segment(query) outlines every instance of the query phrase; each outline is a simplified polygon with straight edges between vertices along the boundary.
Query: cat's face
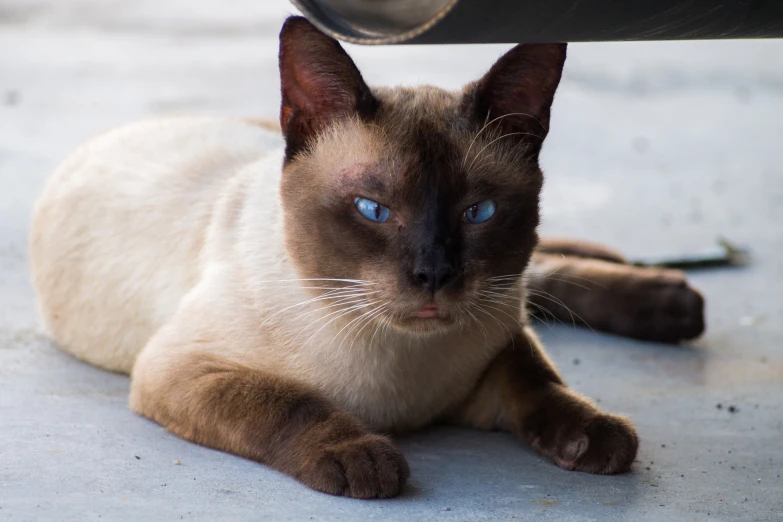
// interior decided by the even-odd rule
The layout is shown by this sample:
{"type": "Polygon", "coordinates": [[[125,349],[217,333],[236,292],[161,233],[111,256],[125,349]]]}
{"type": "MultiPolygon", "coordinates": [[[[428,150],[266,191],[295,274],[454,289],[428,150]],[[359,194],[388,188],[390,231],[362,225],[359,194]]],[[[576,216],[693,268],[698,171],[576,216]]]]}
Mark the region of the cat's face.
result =
{"type": "MultiPolygon", "coordinates": [[[[354,307],[352,313],[407,331],[424,334],[461,326],[488,311],[483,303],[504,301],[491,293],[511,293],[529,259],[537,239],[538,201],[543,178],[536,159],[548,127],[550,106],[565,58],[565,45],[519,46],[502,58],[482,80],[457,93],[429,87],[370,90],[340,45],[318,32],[303,19],[289,19],[281,34],[281,72],[283,91],[281,123],[288,144],[281,191],[288,249],[301,277],[311,280],[338,310],[354,307]]],[[[511,305],[506,313],[516,313],[511,305]]]]}

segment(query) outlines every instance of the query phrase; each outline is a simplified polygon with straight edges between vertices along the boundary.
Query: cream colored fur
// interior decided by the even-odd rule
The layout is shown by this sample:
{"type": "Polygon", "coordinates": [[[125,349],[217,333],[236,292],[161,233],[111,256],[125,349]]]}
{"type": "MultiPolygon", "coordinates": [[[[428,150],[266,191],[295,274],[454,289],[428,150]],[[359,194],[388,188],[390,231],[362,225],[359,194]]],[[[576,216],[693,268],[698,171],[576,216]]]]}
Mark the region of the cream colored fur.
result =
{"type": "MultiPolygon", "coordinates": [[[[276,134],[251,121],[198,118],[181,118],[140,122],[100,136],[81,147],[57,169],[36,206],[31,236],[32,273],[46,327],[62,349],[94,365],[133,375],[131,406],[139,389],[153,389],[181,363],[202,355],[219,357],[228,365],[252,368],[310,385],[377,430],[402,430],[420,426],[461,403],[475,386],[482,372],[504,346],[510,331],[520,328],[513,317],[486,322],[486,327],[421,337],[386,328],[367,327],[359,333],[344,327],[353,316],[330,322],[320,301],[297,306],[313,297],[285,252],[279,191],[284,141],[276,134]]],[[[344,157],[336,167],[349,170],[356,158],[344,157]]]]}

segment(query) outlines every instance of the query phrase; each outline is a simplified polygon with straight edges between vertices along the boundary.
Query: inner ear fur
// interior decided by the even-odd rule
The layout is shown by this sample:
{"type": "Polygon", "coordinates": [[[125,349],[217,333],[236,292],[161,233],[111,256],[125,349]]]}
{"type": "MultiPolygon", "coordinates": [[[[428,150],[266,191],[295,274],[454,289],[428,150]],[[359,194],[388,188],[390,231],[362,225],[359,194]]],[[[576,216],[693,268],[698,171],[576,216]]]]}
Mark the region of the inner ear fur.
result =
{"type": "Polygon", "coordinates": [[[532,150],[537,153],[549,130],[550,112],[556,90],[561,78],[566,56],[567,44],[520,44],[511,49],[498,60],[484,76],[466,91],[465,106],[471,117],[479,125],[489,124],[497,126],[505,134],[513,133],[513,137],[530,145],[532,150]]]}
{"type": "Polygon", "coordinates": [[[290,159],[313,139],[327,126],[336,119],[357,114],[363,117],[370,117],[377,109],[378,104],[353,61],[337,41],[325,35],[303,17],[292,16],[286,20],[280,34],[279,66],[281,85],[281,96],[280,125],[286,140],[286,157],[290,159]]]}

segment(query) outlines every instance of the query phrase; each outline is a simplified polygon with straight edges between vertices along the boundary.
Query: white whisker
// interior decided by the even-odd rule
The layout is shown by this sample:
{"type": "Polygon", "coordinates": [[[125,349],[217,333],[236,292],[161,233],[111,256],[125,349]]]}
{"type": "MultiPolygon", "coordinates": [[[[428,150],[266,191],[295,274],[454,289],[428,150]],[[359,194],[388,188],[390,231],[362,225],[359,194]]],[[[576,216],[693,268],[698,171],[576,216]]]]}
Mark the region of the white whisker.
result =
{"type": "Polygon", "coordinates": [[[468,307],[465,307],[464,310],[466,313],[470,315],[470,316],[478,326],[482,329],[485,340],[485,341],[488,340],[488,336],[489,334],[488,330],[484,324],[470,311],[468,307]]]}
{"type": "Polygon", "coordinates": [[[530,294],[550,301],[561,306],[568,312],[571,317],[574,328],[576,325],[574,318],[575,317],[581,321],[581,323],[588,327],[592,331],[594,331],[592,327],[578,314],[572,310],[564,303],[560,299],[549,293],[542,290],[529,290],[530,294]]]}
{"type": "Polygon", "coordinates": [[[508,327],[493,314],[485,309],[486,305],[482,306],[475,302],[471,305],[480,312],[488,316],[494,320],[502,327],[506,330],[513,344],[513,335],[508,327]]]}
{"type": "Polygon", "coordinates": [[[328,305],[318,307],[306,312],[299,312],[296,317],[301,320],[321,311],[336,307],[356,304],[365,302],[366,298],[364,296],[360,296],[355,298],[346,298],[340,302],[336,302],[328,305]]]}
{"type": "Polygon", "coordinates": [[[385,311],[386,306],[385,304],[375,310],[368,313],[368,319],[364,323],[364,324],[353,336],[351,343],[349,347],[349,351],[353,350],[353,346],[363,330],[370,324],[380,315],[385,311]]]}
{"type": "MultiPolygon", "coordinates": [[[[524,276],[525,280],[531,279],[535,280],[544,279],[552,279],[559,280],[552,277],[554,275],[558,274],[561,267],[558,267],[557,269],[547,273],[526,272],[524,276]]],[[[570,279],[580,280],[589,283],[593,284],[602,288],[608,288],[597,281],[584,277],[571,274],[561,274],[561,277],[566,277],[570,279]]]]}
{"type": "Polygon", "coordinates": [[[492,140],[483,147],[476,155],[469,166],[467,170],[468,175],[471,171],[472,173],[472,168],[476,161],[487,148],[493,144],[501,139],[512,136],[517,135],[530,135],[541,139],[541,137],[533,133],[525,132],[513,132],[511,133],[504,134],[492,140]]]}
{"type": "MultiPolygon", "coordinates": [[[[358,316],[347,323],[335,334],[329,344],[332,345],[334,342],[346,328],[353,324],[355,325],[347,332],[345,337],[343,337],[338,349],[339,350],[344,342],[346,337],[364,320],[368,313],[369,312],[361,312],[358,316]]],[[[381,300],[376,300],[371,304],[378,304],[381,300]]],[[[369,313],[373,313],[373,310],[370,310],[369,313]]]]}
{"type": "Polygon", "coordinates": [[[527,301],[526,305],[535,307],[536,309],[544,314],[543,318],[538,318],[535,314],[531,313],[534,318],[542,322],[552,331],[552,327],[548,321],[547,314],[552,317],[554,322],[559,322],[565,326],[567,326],[563,321],[558,318],[550,311],[545,307],[539,304],[535,303],[531,301],[527,301]]]}
{"type": "Polygon", "coordinates": [[[337,315],[324,324],[306,340],[303,344],[307,345],[310,341],[315,336],[327,326],[333,322],[355,311],[377,304],[381,300],[376,300],[374,301],[367,301],[358,305],[354,305],[346,309],[341,309],[335,312],[332,312],[318,319],[309,325],[305,330],[310,328],[314,325],[332,315],[337,314],[337,315]]]}
{"type": "MultiPolygon", "coordinates": [[[[538,119],[531,115],[526,113],[517,112],[515,113],[510,113],[504,114],[495,118],[490,121],[486,122],[482,127],[477,133],[471,141],[467,150],[465,154],[461,168],[464,169],[467,159],[472,148],[477,138],[492,124],[504,118],[512,116],[525,116],[529,117],[535,121],[545,130],[547,129],[541,123],[538,119]]],[[[489,116],[489,113],[487,113],[487,120],[489,116]]]]}
{"type": "Polygon", "coordinates": [[[339,292],[329,295],[318,296],[286,307],[276,311],[270,315],[262,322],[262,326],[268,323],[273,318],[285,312],[294,308],[305,306],[312,303],[336,299],[338,300],[329,305],[318,307],[321,308],[330,308],[344,302],[347,299],[364,297],[373,294],[377,293],[380,291],[366,292],[358,292],[353,290],[349,292],[339,292]]]}

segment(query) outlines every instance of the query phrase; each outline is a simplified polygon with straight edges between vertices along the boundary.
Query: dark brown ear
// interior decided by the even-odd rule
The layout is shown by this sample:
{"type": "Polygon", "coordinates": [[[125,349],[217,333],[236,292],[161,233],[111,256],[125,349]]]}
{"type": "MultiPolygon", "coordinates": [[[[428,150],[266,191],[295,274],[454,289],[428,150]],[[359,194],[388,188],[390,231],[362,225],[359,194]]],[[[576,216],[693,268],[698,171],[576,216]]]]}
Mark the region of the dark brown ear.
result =
{"type": "Polygon", "coordinates": [[[495,121],[490,125],[496,125],[505,133],[516,133],[517,139],[531,145],[531,151],[537,154],[542,142],[549,130],[550,110],[555,92],[560,80],[566,56],[566,44],[520,44],[511,49],[496,62],[489,71],[475,86],[475,90],[469,92],[469,110],[480,125],[495,121]]]}
{"type": "Polygon", "coordinates": [[[327,125],[338,118],[356,114],[367,118],[377,109],[377,102],[366,85],[354,63],[337,41],[325,35],[304,18],[292,16],[285,21],[280,34],[279,68],[281,80],[282,102],[280,117],[280,124],[287,143],[286,156],[288,161],[327,125]]]}

